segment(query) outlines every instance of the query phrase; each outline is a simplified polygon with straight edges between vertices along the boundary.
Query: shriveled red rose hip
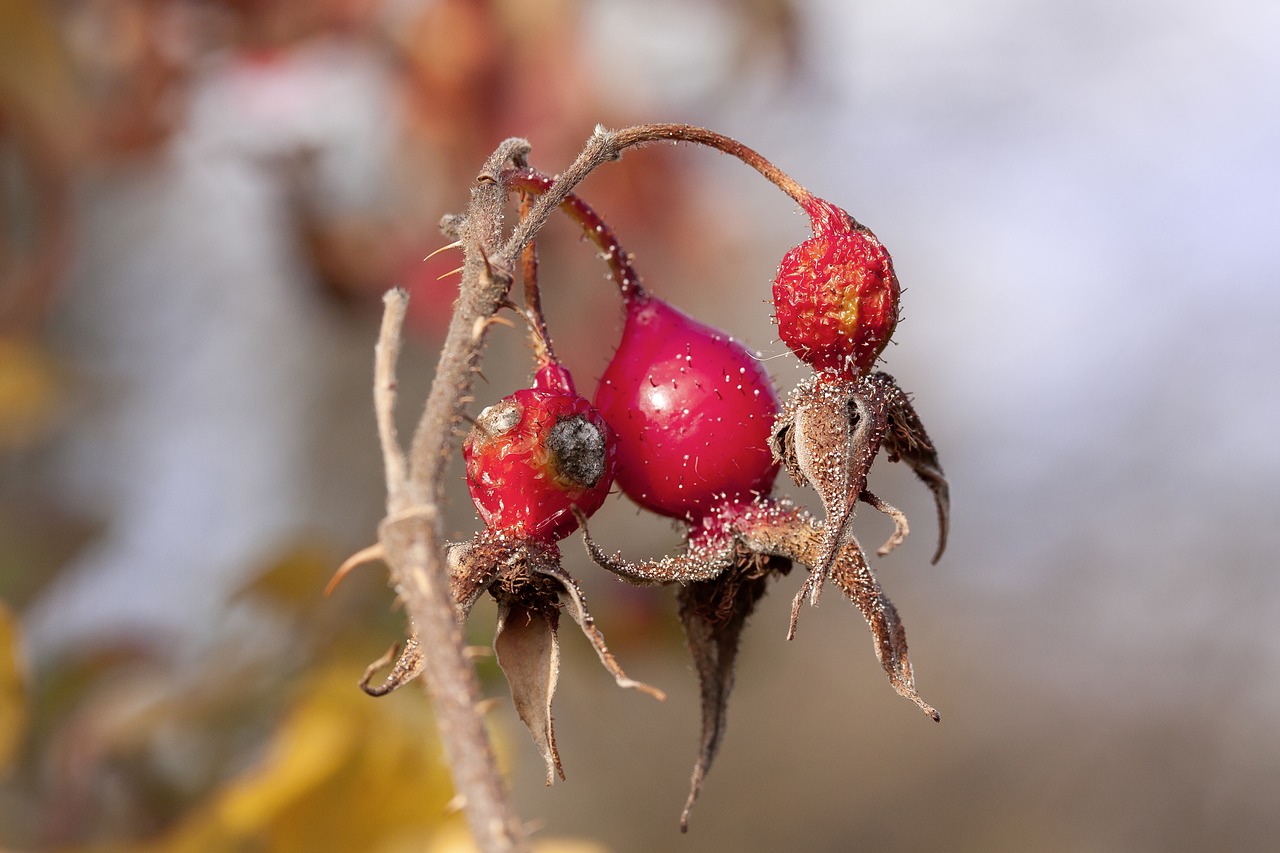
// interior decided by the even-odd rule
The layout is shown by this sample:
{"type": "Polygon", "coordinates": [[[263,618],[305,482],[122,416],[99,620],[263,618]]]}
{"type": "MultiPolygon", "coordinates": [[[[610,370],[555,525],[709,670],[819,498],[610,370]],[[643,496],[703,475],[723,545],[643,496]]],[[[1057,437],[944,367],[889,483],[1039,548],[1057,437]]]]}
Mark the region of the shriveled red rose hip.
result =
{"type": "Polygon", "coordinates": [[[576,507],[588,517],[601,506],[613,481],[616,456],[608,424],[583,396],[577,395],[567,370],[553,362],[539,370],[533,388],[516,391],[481,412],[463,446],[468,488],[474,503],[488,527],[509,534],[550,543],[564,538],[579,526],[572,509],[576,507]]]}
{"type": "Polygon", "coordinates": [[[772,289],[780,338],[804,361],[819,371],[854,379],[869,372],[892,335],[897,324],[900,289],[889,253],[871,231],[857,223],[843,210],[815,196],[805,204],[815,235],[789,251],[782,260],[772,289]]]}

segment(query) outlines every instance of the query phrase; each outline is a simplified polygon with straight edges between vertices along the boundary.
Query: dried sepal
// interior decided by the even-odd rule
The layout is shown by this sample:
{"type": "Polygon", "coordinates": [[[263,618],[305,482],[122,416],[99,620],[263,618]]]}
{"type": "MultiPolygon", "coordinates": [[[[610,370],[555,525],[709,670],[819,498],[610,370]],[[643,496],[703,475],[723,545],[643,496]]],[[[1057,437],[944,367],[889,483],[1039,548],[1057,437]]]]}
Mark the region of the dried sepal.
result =
{"type": "Polygon", "coordinates": [[[938,543],[932,562],[937,563],[945,550],[949,529],[950,500],[948,483],[941,467],[937,452],[907,394],[897,384],[892,376],[882,372],[871,375],[868,379],[884,388],[887,405],[888,428],[883,439],[883,446],[890,461],[904,461],[932,492],[937,510],[939,528],[938,543]]]}
{"type": "MultiPolygon", "coordinates": [[[[895,690],[937,720],[937,712],[918,697],[907,653],[905,633],[895,608],[882,591],[856,540],[846,533],[824,573],[814,568],[826,560],[831,537],[829,526],[788,501],[760,497],[749,503],[728,502],[711,513],[690,531],[687,552],[679,563],[670,560],[630,562],[618,557],[606,557],[587,536],[587,550],[595,559],[626,567],[623,576],[636,576],[647,582],[681,582],[678,596],[686,641],[698,675],[702,702],[702,725],[698,753],[681,822],[682,831],[687,829],[689,815],[723,737],[741,631],[763,593],[769,576],[788,574],[793,560],[811,569],[793,605],[788,637],[793,636],[800,606],[829,575],[862,612],[872,631],[875,651],[895,690]],[[689,566],[689,570],[673,575],[674,566],[689,566]]],[[[856,496],[895,520],[895,532],[885,547],[890,550],[908,534],[906,520],[901,512],[862,487],[856,496]]]]}
{"type": "Polygon", "coordinates": [[[666,697],[661,690],[629,678],[613,658],[587,609],[585,600],[574,578],[560,566],[560,552],[556,545],[530,539],[510,539],[489,530],[476,535],[470,550],[458,553],[456,579],[470,579],[465,585],[455,585],[455,594],[469,590],[476,578],[489,578],[487,589],[499,604],[499,622],[494,644],[499,663],[507,677],[516,709],[546,761],[548,785],[564,775],[555,742],[551,711],[559,667],[558,632],[560,608],[564,608],[579,626],[618,685],[639,690],[663,701],[666,697]]]}
{"type": "Polygon", "coordinates": [[[701,729],[698,755],[692,775],[689,794],[680,819],[680,830],[686,833],[691,809],[698,797],[703,781],[717,754],[726,725],[728,701],[733,686],[736,660],[742,630],[766,588],[767,579],[772,574],[786,574],[790,568],[790,562],[784,558],[755,554],[738,545],[732,565],[713,579],[689,583],[678,591],[679,611],[688,647],[698,676],[701,699],[701,729]]]}
{"type": "Polygon", "coordinates": [[[379,697],[392,692],[420,675],[424,667],[424,660],[420,645],[416,635],[411,635],[406,641],[404,649],[397,657],[398,645],[394,646],[380,658],[368,666],[359,684],[360,688],[370,696],[379,697]],[[395,663],[381,685],[372,686],[371,682],[378,671],[387,666],[395,657],[395,663]]]}
{"type": "Polygon", "coordinates": [[[885,543],[876,552],[878,556],[886,556],[903,543],[909,534],[909,525],[907,517],[902,511],[882,500],[868,490],[864,489],[858,498],[883,514],[888,515],[895,522],[895,531],[885,543]]]}
{"type": "Polygon", "coordinates": [[[628,677],[608,649],[603,636],[587,608],[585,598],[578,584],[566,570],[557,564],[538,566],[537,571],[556,580],[560,585],[559,601],[578,625],[592,646],[601,662],[620,687],[635,689],[647,694],[660,701],[665,701],[667,695],[660,689],[628,677]]]}
{"type": "MultiPolygon", "coordinates": [[[[863,614],[872,632],[876,654],[896,692],[914,702],[936,720],[937,712],[918,697],[908,657],[905,631],[895,608],[883,591],[855,539],[850,536],[837,554],[831,569],[831,577],[863,614]]],[[[747,518],[756,522],[743,525],[738,533],[742,544],[756,552],[783,556],[810,567],[823,555],[828,539],[823,525],[806,512],[795,508],[787,502],[777,502],[778,506],[771,517],[760,515],[747,518]]],[[[794,599],[788,638],[793,638],[799,609],[805,589],[794,599]]],[[[805,586],[814,582],[815,574],[811,572],[805,586]]]]}
{"type": "MultiPolygon", "coordinates": [[[[914,702],[931,717],[938,719],[938,713],[923,701],[916,690],[908,656],[905,631],[895,608],[883,591],[855,539],[850,537],[839,550],[829,574],[864,616],[872,632],[876,654],[896,692],[914,702]]],[[[810,565],[824,554],[828,538],[821,523],[802,511],[794,511],[792,523],[781,526],[763,526],[743,532],[744,542],[753,549],[786,555],[798,562],[810,565]]],[[[815,580],[815,573],[811,573],[804,587],[793,603],[788,639],[793,637],[804,593],[815,580]]]]}
{"type": "Polygon", "coordinates": [[[487,529],[476,534],[471,541],[449,544],[446,553],[446,562],[450,575],[451,590],[460,620],[466,621],[475,603],[497,578],[501,566],[511,548],[509,540],[500,534],[487,529]]]}
{"type": "Polygon", "coordinates": [[[826,542],[822,553],[811,565],[811,581],[806,586],[815,605],[830,568],[847,537],[858,501],[866,487],[867,475],[879,449],[888,424],[887,407],[883,385],[863,378],[847,380],[820,373],[801,383],[790,395],[775,425],[771,440],[772,451],[798,485],[811,485],[820,497],[826,518],[826,542]]]}
{"type": "Polygon", "coordinates": [[[535,744],[543,755],[547,770],[546,785],[552,785],[556,775],[565,778],[555,742],[552,720],[551,707],[559,673],[559,654],[557,632],[559,614],[556,608],[529,608],[516,603],[506,602],[499,604],[498,616],[494,647],[499,665],[507,678],[516,712],[528,729],[535,744]]]}
{"type": "MultiPolygon", "coordinates": [[[[486,532],[467,542],[449,543],[446,552],[446,561],[450,574],[451,589],[460,620],[465,620],[475,602],[492,581],[498,571],[494,556],[503,548],[502,539],[486,532]]],[[[398,646],[394,646],[383,656],[369,665],[359,683],[359,687],[370,696],[379,697],[389,694],[420,675],[424,667],[423,653],[416,635],[411,633],[397,658],[398,646]],[[381,685],[371,685],[375,675],[394,660],[396,661],[381,685]]]]}
{"type": "Polygon", "coordinates": [[[707,550],[665,556],[659,560],[639,561],[627,560],[619,551],[611,555],[604,552],[590,536],[583,516],[580,520],[584,544],[588,554],[596,564],[627,581],[637,585],[666,584],[675,582],[686,583],[713,579],[732,565],[732,561],[729,550],[720,552],[707,550]]]}
{"type": "Polygon", "coordinates": [[[884,593],[856,543],[851,542],[844,547],[831,572],[832,579],[863,614],[873,634],[876,655],[896,692],[910,700],[935,721],[941,720],[938,712],[921,698],[915,687],[913,673],[909,660],[905,630],[894,605],[884,593]]]}
{"type": "MultiPolygon", "coordinates": [[[[482,559],[494,568],[488,590],[498,603],[498,619],[494,645],[498,661],[507,679],[517,714],[528,729],[547,766],[547,784],[553,784],[556,775],[564,776],[555,742],[551,710],[559,669],[558,630],[560,581],[544,570],[557,568],[560,555],[557,546],[526,539],[509,539],[487,529],[474,537],[475,546],[463,561],[482,559]]],[[[478,577],[484,573],[478,565],[465,570],[463,576],[478,577]]]]}
{"type": "MultiPolygon", "coordinates": [[[[500,667],[506,676],[518,716],[525,723],[547,766],[547,784],[564,775],[555,741],[551,711],[559,668],[558,626],[561,607],[565,608],[590,642],[606,669],[620,686],[637,689],[660,700],[667,698],[661,690],[627,677],[607,647],[586,606],[582,592],[571,575],[560,566],[560,551],[555,544],[529,537],[515,537],[488,528],[476,534],[470,541],[450,544],[446,553],[452,592],[459,620],[465,621],[479,597],[487,590],[498,603],[498,618],[494,647],[500,667]]],[[[360,685],[368,694],[381,697],[421,674],[424,656],[416,637],[412,635],[382,685],[370,686],[373,676],[396,656],[394,648],[368,668],[360,685]]]]}

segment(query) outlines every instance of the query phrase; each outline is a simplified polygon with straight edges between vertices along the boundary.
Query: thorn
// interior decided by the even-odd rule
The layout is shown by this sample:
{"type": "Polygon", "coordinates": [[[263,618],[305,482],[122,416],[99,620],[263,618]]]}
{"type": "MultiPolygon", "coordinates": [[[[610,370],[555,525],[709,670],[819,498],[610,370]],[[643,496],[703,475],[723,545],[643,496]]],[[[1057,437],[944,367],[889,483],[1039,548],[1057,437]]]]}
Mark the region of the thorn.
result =
{"type": "Polygon", "coordinates": [[[342,563],[324,589],[324,596],[329,596],[339,583],[355,568],[366,563],[384,560],[385,552],[380,542],[363,549],[350,557],[342,563]]]}
{"type": "Polygon", "coordinates": [[[486,317],[477,317],[473,325],[472,332],[472,337],[474,341],[479,341],[490,325],[499,324],[514,328],[515,324],[508,318],[498,315],[493,315],[486,317]]]}
{"type": "Polygon", "coordinates": [[[462,241],[460,240],[443,246],[433,251],[423,258],[423,262],[429,260],[433,257],[447,250],[462,247],[462,241]]]}
{"type": "Polygon", "coordinates": [[[462,812],[466,807],[466,797],[462,794],[457,794],[444,805],[444,812],[448,817],[462,812]]]}
{"type": "Polygon", "coordinates": [[[476,703],[474,707],[477,714],[482,717],[486,716],[497,708],[501,700],[497,697],[489,697],[476,703]]]}

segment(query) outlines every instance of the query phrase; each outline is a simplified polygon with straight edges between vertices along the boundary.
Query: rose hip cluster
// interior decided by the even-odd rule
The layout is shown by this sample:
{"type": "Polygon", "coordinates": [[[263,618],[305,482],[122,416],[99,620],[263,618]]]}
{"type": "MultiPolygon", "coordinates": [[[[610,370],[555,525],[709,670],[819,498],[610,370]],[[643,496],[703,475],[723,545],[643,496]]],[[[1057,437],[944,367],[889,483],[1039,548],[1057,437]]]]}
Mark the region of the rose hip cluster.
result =
{"type": "MultiPolygon", "coordinates": [[[[537,302],[536,267],[525,253],[526,307],[539,364],[533,388],[516,392],[480,413],[464,445],[468,487],[486,527],[469,542],[452,545],[448,554],[455,599],[462,619],[486,589],[499,603],[497,651],[519,713],[546,759],[549,783],[560,768],[549,713],[558,665],[556,630],[560,607],[567,608],[619,684],[662,694],[627,678],[607,650],[573,578],[561,566],[557,543],[579,527],[593,561],[632,584],[675,584],[680,617],[700,684],[702,707],[701,737],[682,829],[722,740],[741,631],[770,582],[800,564],[807,573],[793,602],[788,635],[793,637],[802,603],[816,603],[826,580],[832,579],[864,616],[891,686],[936,720],[939,714],[917,694],[901,621],[850,530],[856,507],[863,502],[893,520],[894,532],[877,553],[886,555],[908,535],[906,516],[867,489],[868,470],[880,453],[907,464],[934,494],[939,520],[938,560],[946,543],[949,491],[938,456],[908,397],[887,373],[873,371],[897,324],[900,290],[890,256],[876,236],[841,209],[806,192],[752,150],[702,130],[698,136],[671,137],[713,145],[744,160],[786,190],[808,214],[814,235],[785,254],[772,289],[780,339],[814,371],[781,402],[759,358],[731,336],[695,320],[647,291],[613,232],[579,197],[569,194],[560,206],[598,247],[621,294],[626,319],[619,346],[599,381],[592,404],[577,394],[567,371],[552,356],[537,302]],[[637,505],[678,522],[687,534],[683,551],[657,560],[634,561],[604,551],[586,532],[586,520],[602,503],[613,482],[637,505]],[[774,495],[775,478],[783,467],[798,485],[816,490],[824,511],[821,519],[774,495]]],[[[383,685],[365,689],[380,695],[418,674],[421,651],[412,639],[383,685]]],[[[525,167],[504,173],[502,183],[528,197],[550,191],[552,180],[525,167]]]]}

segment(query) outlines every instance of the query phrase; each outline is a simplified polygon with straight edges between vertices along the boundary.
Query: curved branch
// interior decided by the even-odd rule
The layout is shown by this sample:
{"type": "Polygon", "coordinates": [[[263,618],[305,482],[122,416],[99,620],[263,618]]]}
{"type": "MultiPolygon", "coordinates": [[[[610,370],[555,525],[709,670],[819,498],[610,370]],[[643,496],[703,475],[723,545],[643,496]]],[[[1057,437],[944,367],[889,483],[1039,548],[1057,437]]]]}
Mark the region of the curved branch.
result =
{"type": "Polygon", "coordinates": [[[735,157],[754,169],[793,199],[812,216],[818,199],[788,175],[753,149],[727,136],[697,126],[674,123],[662,123],[631,126],[614,132],[598,125],[577,158],[555,181],[534,206],[527,217],[516,227],[502,248],[502,257],[510,262],[545,223],[554,209],[562,204],[575,187],[600,165],[619,158],[625,149],[659,141],[689,142],[710,147],[735,157]]]}

